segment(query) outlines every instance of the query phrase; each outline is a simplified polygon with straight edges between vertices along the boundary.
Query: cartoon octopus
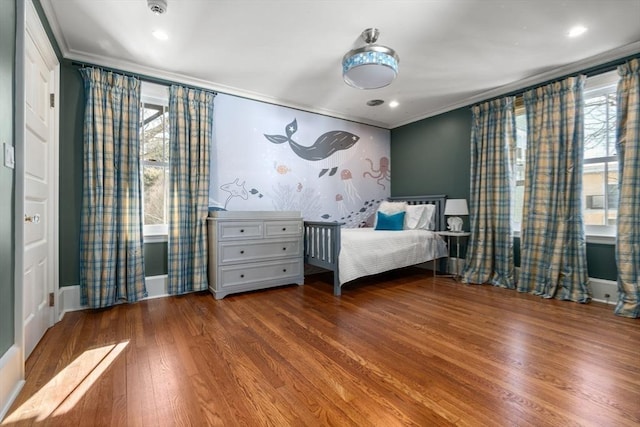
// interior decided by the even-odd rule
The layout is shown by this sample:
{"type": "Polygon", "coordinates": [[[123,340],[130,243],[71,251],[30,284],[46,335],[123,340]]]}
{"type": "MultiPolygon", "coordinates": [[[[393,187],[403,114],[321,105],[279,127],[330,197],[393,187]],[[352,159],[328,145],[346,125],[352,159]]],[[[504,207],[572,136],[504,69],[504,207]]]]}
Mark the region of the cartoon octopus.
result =
{"type": "Polygon", "coordinates": [[[380,182],[384,180],[390,181],[390,177],[389,160],[387,157],[381,157],[378,170],[374,169],[373,163],[371,159],[367,158],[366,159],[370,164],[371,172],[364,172],[363,177],[369,176],[374,179],[376,179],[378,185],[380,185],[385,189],[386,189],[385,185],[380,182]]]}

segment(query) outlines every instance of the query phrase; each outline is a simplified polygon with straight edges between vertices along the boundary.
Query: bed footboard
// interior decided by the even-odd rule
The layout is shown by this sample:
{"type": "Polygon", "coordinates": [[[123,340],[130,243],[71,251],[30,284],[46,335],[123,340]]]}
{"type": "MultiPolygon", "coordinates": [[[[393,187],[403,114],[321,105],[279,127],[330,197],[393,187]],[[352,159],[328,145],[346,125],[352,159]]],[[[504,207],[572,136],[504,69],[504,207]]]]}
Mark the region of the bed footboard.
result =
{"type": "Polygon", "coordinates": [[[339,279],[339,267],[338,258],[340,250],[340,228],[343,223],[331,222],[304,221],[304,262],[318,267],[333,271],[334,293],[337,296],[341,294],[341,289],[339,279]]]}

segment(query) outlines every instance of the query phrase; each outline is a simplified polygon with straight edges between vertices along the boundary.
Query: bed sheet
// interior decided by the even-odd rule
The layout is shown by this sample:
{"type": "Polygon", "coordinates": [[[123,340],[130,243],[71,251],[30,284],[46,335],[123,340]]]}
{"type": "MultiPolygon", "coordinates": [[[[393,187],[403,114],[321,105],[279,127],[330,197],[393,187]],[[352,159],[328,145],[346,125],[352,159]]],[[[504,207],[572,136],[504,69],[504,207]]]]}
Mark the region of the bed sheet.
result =
{"type": "Polygon", "coordinates": [[[420,230],[384,231],[371,228],[342,228],[341,233],[341,249],[339,255],[339,277],[340,285],[360,277],[418,264],[442,257],[447,257],[446,243],[441,237],[432,231],[420,230]]]}

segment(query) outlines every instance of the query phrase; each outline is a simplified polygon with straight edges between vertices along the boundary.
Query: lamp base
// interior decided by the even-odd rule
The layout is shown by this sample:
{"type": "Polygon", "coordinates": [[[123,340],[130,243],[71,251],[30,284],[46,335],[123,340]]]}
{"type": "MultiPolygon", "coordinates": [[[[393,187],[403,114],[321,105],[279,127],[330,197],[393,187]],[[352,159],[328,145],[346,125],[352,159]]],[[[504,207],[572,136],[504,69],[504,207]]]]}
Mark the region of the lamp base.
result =
{"type": "Polygon", "coordinates": [[[459,217],[449,217],[447,221],[448,226],[447,228],[452,232],[463,232],[462,228],[463,224],[463,220],[459,217]]]}

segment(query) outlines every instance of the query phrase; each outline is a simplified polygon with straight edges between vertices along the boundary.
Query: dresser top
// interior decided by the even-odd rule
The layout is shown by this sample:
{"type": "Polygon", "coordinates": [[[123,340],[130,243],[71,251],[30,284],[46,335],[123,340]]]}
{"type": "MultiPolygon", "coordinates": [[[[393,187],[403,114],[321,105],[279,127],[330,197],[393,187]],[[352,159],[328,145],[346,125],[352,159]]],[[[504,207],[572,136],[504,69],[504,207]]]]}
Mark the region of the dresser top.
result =
{"type": "Polygon", "coordinates": [[[209,211],[209,219],[282,219],[300,219],[302,214],[298,211],[209,211]]]}

